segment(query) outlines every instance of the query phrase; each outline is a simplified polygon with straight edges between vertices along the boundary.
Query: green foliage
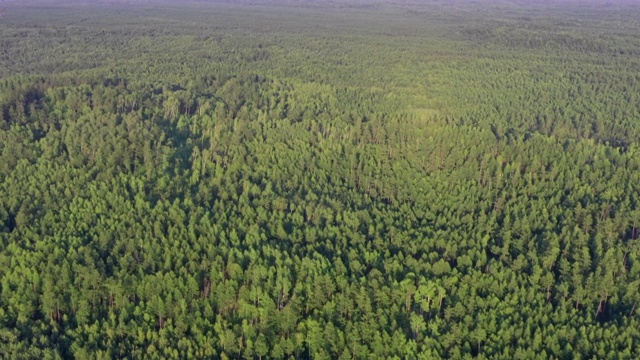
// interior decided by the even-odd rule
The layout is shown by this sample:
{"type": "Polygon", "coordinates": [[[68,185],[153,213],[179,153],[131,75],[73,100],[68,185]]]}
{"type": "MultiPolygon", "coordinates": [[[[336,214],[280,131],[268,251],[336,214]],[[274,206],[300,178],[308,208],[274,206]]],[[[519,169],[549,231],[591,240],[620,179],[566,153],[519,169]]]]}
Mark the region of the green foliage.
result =
{"type": "Polygon", "coordinates": [[[380,6],[353,2],[343,5],[238,5],[219,2],[180,5],[36,6],[8,2],[0,13],[0,347],[0,357],[20,359],[310,358],[637,358],[640,269],[640,129],[638,8],[624,5],[593,6],[496,3],[491,9],[472,3],[380,6]]]}

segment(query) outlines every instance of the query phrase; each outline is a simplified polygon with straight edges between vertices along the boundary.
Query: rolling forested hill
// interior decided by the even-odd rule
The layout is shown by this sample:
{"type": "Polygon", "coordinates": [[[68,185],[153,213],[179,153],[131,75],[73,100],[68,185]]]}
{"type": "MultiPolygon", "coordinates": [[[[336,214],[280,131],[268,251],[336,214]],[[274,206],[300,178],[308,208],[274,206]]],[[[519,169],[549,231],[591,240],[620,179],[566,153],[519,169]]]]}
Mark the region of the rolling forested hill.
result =
{"type": "Polygon", "coordinates": [[[13,359],[378,359],[491,358],[514,359],[638,359],[640,351],[640,6],[618,2],[531,2],[399,1],[379,1],[107,2],[0,2],[0,358],[13,359]]]}

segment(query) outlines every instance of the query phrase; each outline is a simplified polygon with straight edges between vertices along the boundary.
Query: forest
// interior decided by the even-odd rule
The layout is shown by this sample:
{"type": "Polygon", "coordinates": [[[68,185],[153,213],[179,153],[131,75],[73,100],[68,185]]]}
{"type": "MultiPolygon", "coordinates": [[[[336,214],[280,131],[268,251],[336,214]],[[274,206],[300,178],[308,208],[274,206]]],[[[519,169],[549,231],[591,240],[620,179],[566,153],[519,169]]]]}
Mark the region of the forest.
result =
{"type": "Polygon", "coordinates": [[[501,0],[489,4],[464,0],[322,1],[97,1],[0,1],[0,359],[640,359],[640,6],[630,2],[501,0]]]}

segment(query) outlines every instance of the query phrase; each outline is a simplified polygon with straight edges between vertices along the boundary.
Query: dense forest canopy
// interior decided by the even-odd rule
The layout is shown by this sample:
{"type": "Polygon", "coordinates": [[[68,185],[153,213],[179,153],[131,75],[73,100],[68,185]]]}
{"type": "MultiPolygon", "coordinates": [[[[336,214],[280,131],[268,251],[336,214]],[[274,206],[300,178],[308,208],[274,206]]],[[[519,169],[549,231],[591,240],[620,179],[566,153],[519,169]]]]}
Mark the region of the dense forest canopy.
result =
{"type": "Polygon", "coordinates": [[[640,7],[620,2],[453,2],[207,1],[176,4],[156,2],[5,2],[0,2],[0,359],[182,359],[211,358],[233,359],[300,358],[304,359],[561,358],[635,359],[640,357],[640,188],[640,7]]]}

